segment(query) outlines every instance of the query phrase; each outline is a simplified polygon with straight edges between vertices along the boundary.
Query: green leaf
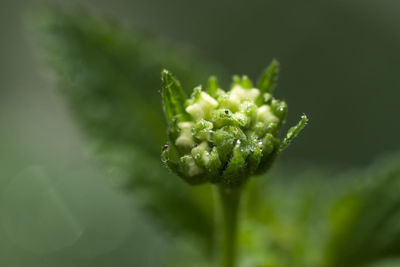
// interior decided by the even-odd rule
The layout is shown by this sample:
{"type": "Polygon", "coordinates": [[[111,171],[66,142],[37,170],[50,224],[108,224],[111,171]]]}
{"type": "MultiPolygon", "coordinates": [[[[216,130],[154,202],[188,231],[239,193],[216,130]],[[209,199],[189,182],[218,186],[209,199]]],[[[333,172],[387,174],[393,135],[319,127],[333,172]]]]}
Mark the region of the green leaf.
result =
{"type": "Polygon", "coordinates": [[[396,267],[400,266],[400,258],[395,258],[391,259],[387,259],[380,261],[372,263],[374,264],[370,264],[366,267],[396,267]]]}
{"type": "Polygon", "coordinates": [[[148,35],[140,32],[126,29],[117,22],[109,19],[95,16],[83,10],[56,8],[41,9],[35,18],[35,30],[38,42],[43,49],[44,56],[58,78],[58,84],[73,114],[95,148],[99,159],[104,168],[111,168],[129,179],[129,187],[141,202],[143,208],[161,225],[167,225],[170,230],[179,231],[185,235],[194,236],[207,250],[211,248],[213,231],[212,224],[211,190],[205,186],[200,189],[191,189],[190,192],[201,190],[201,194],[189,193],[189,188],[164,168],[159,160],[160,148],[166,140],[165,126],[160,101],[160,93],[161,84],[158,77],[162,69],[167,68],[177,74],[185,88],[191,88],[205,79],[210,71],[219,72],[215,66],[203,61],[188,51],[180,50],[173,46],[168,46],[148,35]]]}
{"type": "Polygon", "coordinates": [[[243,262],[251,261],[253,266],[263,266],[267,263],[276,266],[330,267],[379,266],[396,266],[397,261],[400,257],[400,212],[400,155],[395,155],[380,160],[367,169],[347,171],[341,174],[332,174],[332,170],[313,167],[299,172],[283,165],[279,170],[275,169],[270,173],[271,179],[249,180],[249,190],[245,201],[247,216],[241,233],[243,262]]]}
{"type": "Polygon", "coordinates": [[[162,95],[164,110],[166,116],[168,121],[171,122],[174,117],[177,117],[178,121],[182,121],[187,120],[190,118],[188,113],[185,110],[185,102],[187,98],[179,82],[173,76],[169,71],[163,69],[162,74],[162,95]]]}
{"type": "Polygon", "coordinates": [[[217,97],[217,92],[219,87],[217,78],[215,76],[211,76],[208,81],[207,92],[209,95],[215,98],[217,97]]]}
{"type": "Polygon", "coordinates": [[[282,142],[279,148],[279,152],[281,152],[287,148],[293,140],[293,139],[297,137],[301,130],[304,128],[308,121],[308,118],[304,115],[302,115],[300,120],[297,125],[294,126],[289,129],[286,136],[282,142]]]}
{"type": "Polygon", "coordinates": [[[243,88],[249,89],[253,88],[253,85],[251,80],[245,75],[244,76],[243,74],[241,83],[243,88]]]}
{"type": "Polygon", "coordinates": [[[243,85],[241,83],[241,79],[239,75],[234,75],[233,77],[232,75],[232,80],[231,87],[234,87],[235,85],[239,85],[239,86],[243,85]]]}
{"type": "Polygon", "coordinates": [[[247,150],[242,149],[242,146],[240,140],[238,140],[235,145],[234,149],[233,150],[232,156],[227,166],[222,175],[222,178],[227,186],[236,186],[242,183],[243,183],[241,177],[244,176],[245,167],[246,163],[246,159],[249,153],[247,150]]]}
{"type": "Polygon", "coordinates": [[[100,163],[104,163],[105,169],[111,177],[127,177],[129,181],[125,188],[133,192],[136,199],[145,213],[149,216],[156,225],[175,234],[184,235],[184,239],[197,241],[197,247],[203,249],[203,252],[211,252],[212,247],[213,223],[212,191],[210,186],[199,186],[192,188],[185,184],[173,174],[165,171],[165,167],[160,164],[159,160],[147,155],[139,150],[130,150],[122,147],[118,148],[116,147],[105,154],[100,154],[98,158],[100,163]]]}
{"type": "Polygon", "coordinates": [[[114,145],[135,146],[159,158],[159,149],[165,141],[165,125],[160,104],[160,91],[161,85],[158,77],[162,69],[168,69],[179,76],[184,87],[190,89],[206,79],[209,72],[217,69],[214,65],[197,58],[194,54],[176,47],[166,45],[147,34],[140,32],[126,29],[117,22],[95,16],[85,11],[77,9],[71,10],[59,8],[43,9],[36,17],[36,30],[40,46],[44,48],[45,57],[58,76],[59,86],[67,99],[71,110],[89,136],[100,145],[114,145]]]}
{"type": "Polygon", "coordinates": [[[331,229],[330,238],[325,251],[329,266],[364,266],[370,263],[377,262],[386,259],[392,259],[400,257],[400,166],[400,161],[398,157],[378,164],[366,170],[365,174],[356,180],[356,186],[342,194],[334,204],[331,213],[331,229]]]}
{"type": "Polygon", "coordinates": [[[248,169],[251,174],[252,174],[256,171],[260,164],[263,153],[262,148],[262,144],[258,144],[256,148],[249,156],[248,163],[249,161],[249,167],[248,169]]]}
{"type": "Polygon", "coordinates": [[[275,90],[279,71],[279,62],[275,60],[273,60],[261,76],[257,84],[257,88],[260,90],[260,94],[255,102],[259,105],[263,105],[262,104],[264,100],[264,94],[266,93],[273,94],[274,90],[275,90]]]}

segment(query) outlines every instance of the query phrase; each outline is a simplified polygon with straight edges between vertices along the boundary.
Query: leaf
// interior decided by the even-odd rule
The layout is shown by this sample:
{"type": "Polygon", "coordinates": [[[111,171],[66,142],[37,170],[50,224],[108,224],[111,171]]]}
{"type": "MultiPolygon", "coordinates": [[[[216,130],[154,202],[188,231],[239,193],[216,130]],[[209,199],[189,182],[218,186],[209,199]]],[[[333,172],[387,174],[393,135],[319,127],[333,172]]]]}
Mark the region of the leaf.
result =
{"type": "Polygon", "coordinates": [[[260,91],[260,94],[255,102],[259,105],[263,104],[264,98],[264,94],[266,93],[273,94],[273,93],[275,89],[278,77],[279,71],[279,62],[275,60],[273,60],[270,64],[265,70],[259,79],[258,84],[257,82],[257,87],[260,91]]]}
{"type": "Polygon", "coordinates": [[[217,92],[219,88],[218,81],[216,77],[214,76],[210,76],[212,77],[209,77],[207,89],[207,93],[211,96],[215,98],[217,97],[217,92]]]}
{"type": "Polygon", "coordinates": [[[330,171],[314,167],[305,172],[302,166],[302,172],[292,171],[286,171],[284,167],[279,170],[272,171],[270,180],[249,181],[249,191],[246,197],[246,205],[247,217],[241,233],[243,262],[251,261],[253,266],[263,266],[268,263],[274,266],[334,267],[339,266],[349,267],[358,266],[369,266],[373,263],[391,266],[392,260],[400,258],[400,155],[395,155],[379,161],[366,169],[355,170],[338,174],[334,174],[330,171]],[[255,181],[261,186],[253,187],[255,181]]]}
{"type": "Polygon", "coordinates": [[[164,167],[159,164],[159,160],[153,158],[137,150],[126,150],[122,147],[108,151],[108,153],[100,155],[99,160],[105,163],[107,173],[112,177],[129,177],[129,183],[127,189],[132,189],[137,202],[143,206],[147,215],[151,215],[152,221],[167,230],[171,231],[175,234],[183,235],[188,240],[195,240],[198,246],[208,252],[211,248],[212,244],[211,240],[213,233],[213,208],[212,203],[213,199],[210,186],[198,186],[194,188],[181,181],[180,179],[170,172],[166,172],[164,167]]]}
{"type": "Polygon", "coordinates": [[[400,223],[400,160],[395,158],[379,164],[367,170],[366,175],[364,175],[358,180],[359,184],[355,189],[350,190],[337,201],[331,214],[332,224],[332,230],[326,252],[330,264],[327,266],[362,266],[385,259],[400,257],[400,223]]]}
{"type": "Polygon", "coordinates": [[[249,89],[253,88],[253,85],[251,81],[248,77],[249,76],[243,75],[242,78],[241,84],[243,88],[249,89]]]}
{"type": "Polygon", "coordinates": [[[95,16],[82,10],[53,7],[40,10],[35,19],[35,32],[40,45],[43,49],[46,59],[56,74],[60,88],[68,103],[73,114],[95,148],[102,166],[129,178],[129,187],[141,201],[144,209],[153,214],[156,222],[167,226],[172,230],[197,238],[205,248],[211,248],[213,230],[212,223],[211,191],[207,186],[200,189],[191,189],[161,166],[160,149],[166,138],[166,128],[163,117],[160,92],[161,84],[159,77],[161,69],[168,68],[178,75],[183,85],[190,90],[193,86],[206,79],[206,75],[215,68],[213,64],[206,63],[187,51],[179,52],[175,47],[166,45],[143,33],[126,29],[115,21],[95,16]]]}
{"type": "Polygon", "coordinates": [[[293,140],[293,139],[297,137],[301,130],[304,128],[308,121],[308,118],[304,115],[302,115],[300,120],[297,125],[294,126],[289,129],[286,136],[282,142],[279,148],[279,152],[281,152],[287,148],[293,140]]]}
{"type": "Polygon", "coordinates": [[[376,262],[367,266],[368,267],[396,267],[400,266],[400,259],[398,258],[394,258],[392,259],[388,259],[376,262]]]}
{"type": "Polygon", "coordinates": [[[187,98],[179,82],[173,77],[171,73],[166,70],[162,70],[162,96],[164,107],[164,111],[166,115],[168,121],[171,122],[176,115],[180,121],[188,120],[190,118],[188,113],[185,110],[185,102],[187,98]]]}
{"type": "Polygon", "coordinates": [[[73,113],[89,136],[101,145],[109,145],[120,144],[126,146],[134,145],[152,154],[158,159],[161,147],[165,139],[165,124],[163,119],[160,92],[161,87],[159,75],[162,69],[167,68],[179,76],[184,87],[190,90],[199,83],[206,80],[209,72],[216,68],[211,64],[205,63],[190,53],[184,51],[179,53],[175,47],[163,45],[154,38],[139,32],[126,30],[116,22],[94,16],[82,10],[72,10],[57,8],[41,11],[36,18],[36,30],[40,44],[44,49],[46,58],[59,77],[59,85],[67,99],[73,113]]]}

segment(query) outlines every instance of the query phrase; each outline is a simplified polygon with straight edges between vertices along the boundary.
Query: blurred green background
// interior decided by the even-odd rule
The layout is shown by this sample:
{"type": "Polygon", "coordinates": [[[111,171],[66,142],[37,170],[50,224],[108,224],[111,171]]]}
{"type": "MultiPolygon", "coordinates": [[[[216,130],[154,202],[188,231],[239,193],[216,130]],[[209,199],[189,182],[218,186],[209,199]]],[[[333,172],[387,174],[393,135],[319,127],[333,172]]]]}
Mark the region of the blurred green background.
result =
{"type": "MultiPolygon", "coordinates": [[[[308,114],[311,124],[280,160],[281,166],[322,166],[332,171],[366,166],[379,155],[400,150],[399,104],[400,30],[400,2],[394,0],[364,1],[264,1],[260,0],[236,1],[189,1],[185,0],[107,1],[100,0],[60,1],[51,2],[82,7],[115,18],[128,27],[138,28],[158,36],[162,39],[182,44],[196,51],[201,56],[214,60],[229,74],[247,74],[255,80],[272,58],[278,59],[282,65],[277,94],[289,103],[288,125],[292,125],[302,113],[308,114]]],[[[53,77],[39,55],[27,17],[40,1],[0,0],[0,253],[0,266],[162,266],[168,250],[179,245],[166,242],[169,233],[151,225],[137,208],[137,202],[119,188],[121,181],[101,172],[91,160],[91,150],[87,148],[85,137],[76,124],[58,91],[53,77]]],[[[153,79],[159,79],[158,72],[153,79]]]]}

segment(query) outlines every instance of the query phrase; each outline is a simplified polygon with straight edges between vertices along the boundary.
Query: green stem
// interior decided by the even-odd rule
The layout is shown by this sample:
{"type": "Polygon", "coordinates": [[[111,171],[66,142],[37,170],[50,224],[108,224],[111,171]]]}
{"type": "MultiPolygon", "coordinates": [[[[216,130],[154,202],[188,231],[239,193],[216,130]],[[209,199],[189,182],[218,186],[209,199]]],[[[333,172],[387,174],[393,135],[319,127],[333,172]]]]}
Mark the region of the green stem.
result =
{"type": "Polygon", "coordinates": [[[237,241],[238,219],[239,219],[238,215],[240,200],[241,191],[241,187],[235,188],[226,188],[218,185],[218,193],[220,206],[221,216],[217,233],[221,233],[220,240],[220,247],[222,254],[221,260],[222,262],[221,267],[236,267],[237,251],[237,241]]]}

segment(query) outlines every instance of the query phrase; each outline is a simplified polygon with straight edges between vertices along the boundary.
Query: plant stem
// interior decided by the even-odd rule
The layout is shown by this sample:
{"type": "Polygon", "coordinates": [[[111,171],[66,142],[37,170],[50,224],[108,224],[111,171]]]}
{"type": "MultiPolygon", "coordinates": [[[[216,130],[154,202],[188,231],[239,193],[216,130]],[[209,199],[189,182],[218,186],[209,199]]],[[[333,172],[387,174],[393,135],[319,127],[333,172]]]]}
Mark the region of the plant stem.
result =
{"type": "Polygon", "coordinates": [[[219,206],[220,216],[219,228],[217,233],[221,233],[220,240],[220,247],[222,254],[221,260],[222,262],[221,267],[236,267],[237,251],[237,239],[238,219],[239,219],[238,215],[240,200],[241,191],[241,187],[233,188],[226,188],[218,185],[219,206]]]}

